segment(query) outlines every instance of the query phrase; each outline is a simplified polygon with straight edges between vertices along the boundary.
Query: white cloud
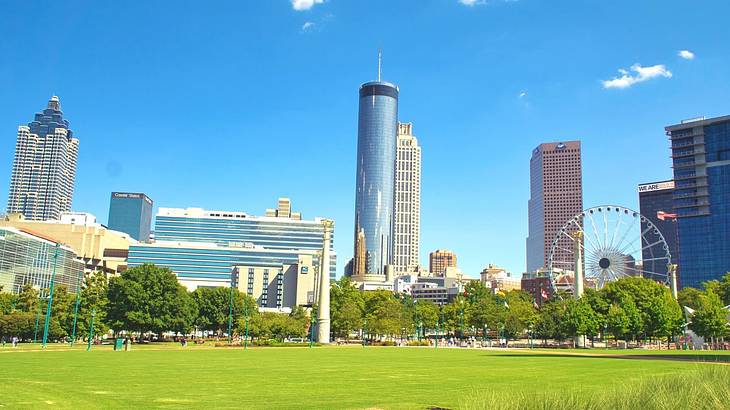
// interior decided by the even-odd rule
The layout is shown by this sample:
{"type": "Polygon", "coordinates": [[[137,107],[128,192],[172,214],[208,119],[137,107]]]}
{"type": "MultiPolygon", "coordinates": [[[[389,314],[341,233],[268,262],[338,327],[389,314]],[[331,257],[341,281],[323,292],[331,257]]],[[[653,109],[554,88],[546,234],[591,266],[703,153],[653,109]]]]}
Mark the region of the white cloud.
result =
{"type": "Polygon", "coordinates": [[[684,59],[688,60],[692,60],[695,58],[695,54],[692,52],[688,50],[682,50],[678,52],[678,56],[684,59]]]}
{"type": "Polygon", "coordinates": [[[315,24],[314,22],[308,21],[306,22],[305,22],[301,28],[301,30],[305,32],[310,30],[314,28],[315,24]]]}
{"type": "Polygon", "coordinates": [[[671,78],[672,74],[666,67],[665,65],[656,65],[648,67],[644,67],[639,64],[635,64],[630,67],[631,71],[635,72],[635,76],[624,69],[617,70],[621,73],[621,77],[615,77],[610,80],[603,80],[602,83],[604,88],[627,88],[637,83],[649,80],[653,78],[660,77],[671,78]]]}
{"type": "Polygon", "coordinates": [[[311,9],[315,5],[324,3],[324,0],[290,0],[292,5],[293,9],[298,11],[307,10],[311,9]]]}
{"type": "Polygon", "coordinates": [[[470,6],[470,7],[473,6],[477,5],[486,4],[486,0],[459,0],[459,3],[463,5],[470,6]]]}
{"type": "Polygon", "coordinates": [[[526,97],[528,93],[526,92],[528,91],[521,91],[519,94],[518,98],[522,99],[522,98],[526,97]]]}

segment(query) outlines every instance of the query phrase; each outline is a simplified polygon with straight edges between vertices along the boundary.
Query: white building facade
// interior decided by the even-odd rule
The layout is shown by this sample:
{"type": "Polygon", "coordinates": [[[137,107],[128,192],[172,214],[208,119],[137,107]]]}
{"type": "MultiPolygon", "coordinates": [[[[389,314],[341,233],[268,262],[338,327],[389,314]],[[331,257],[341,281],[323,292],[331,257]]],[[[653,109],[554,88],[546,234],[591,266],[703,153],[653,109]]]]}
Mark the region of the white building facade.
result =
{"type": "Polygon", "coordinates": [[[393,263],[396,274],[416,271],[419,264],[420,232],[421,163],[421,148],[418,144],[417,138],[412,134],[412,123],[398,123],[398,130],[395,175],[394,229],[393,252],[393,263]]]}

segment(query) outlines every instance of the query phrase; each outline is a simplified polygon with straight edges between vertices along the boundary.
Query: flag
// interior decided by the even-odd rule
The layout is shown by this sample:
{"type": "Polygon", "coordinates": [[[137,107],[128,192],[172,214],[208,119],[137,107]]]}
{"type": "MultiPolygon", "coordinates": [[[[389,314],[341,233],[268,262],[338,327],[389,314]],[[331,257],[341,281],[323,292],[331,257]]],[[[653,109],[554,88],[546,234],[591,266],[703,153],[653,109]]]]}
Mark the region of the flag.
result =
{"type": "Polygon", "coordinates": [[[542,288],[540,288],[542,300],[548,300],[549,298],[549,296],[546,291],[542,288]]]}
{"type": "Polygon", "coordinates": [[[668,213],[664,211],[657,211],[657,218],[660,220],[664,221],[668,219],[672,220],[676,220],[678,214],[674,213],[668,213]]]}
{"type": "Polygon", "coordinates": [[[505,308],[509,309],[509,306],[506,300],[505,299],[504,304],[505,308]]]}
{"type": "Polygon", "coordinates": [[[534,309],[539,309],[539,306],[536,301],[533,301],[533,306],[536,308],[534,309]]]}

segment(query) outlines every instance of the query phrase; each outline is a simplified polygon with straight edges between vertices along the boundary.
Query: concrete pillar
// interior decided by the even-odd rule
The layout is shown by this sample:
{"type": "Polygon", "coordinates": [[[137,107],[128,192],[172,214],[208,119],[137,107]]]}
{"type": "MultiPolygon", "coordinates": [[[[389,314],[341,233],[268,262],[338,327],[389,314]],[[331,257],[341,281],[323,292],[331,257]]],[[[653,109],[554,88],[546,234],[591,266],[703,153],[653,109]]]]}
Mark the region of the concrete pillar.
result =
{"type": "Polygon", "coordinates": [[[330,255],[331,233],[334,223],[330,220],[323,220],[322,223],[324,228],[323,247],[320,263],[319,288],[318,318],[318,335],[317,339],[319,343],[326,344],[330,344],[330,279],[329,275],[330,269],[330,255]]]}
{"type": "MultiPolygon", "coordinates": [[[[579,231],[572,234],[575,241],[575,261],[574,284],[574,296],[576,300],[580,299],[584,292],[584,280],[582,246],[582,232],[579,231]]],[[[575,348],[584,348],[586,344],[585,341],[585,335],[578,335],[575,339],[575,348]]]]}
{"type": "Polygon", "coordinates": [[[676,273],[677,265],[675,264],[668,264],[667,269],[668,267],[668,272],[670,276],[670,283],[672,296],[673,296],[675,300],[678,298],[678,292],[677,277],[676,273]]]}

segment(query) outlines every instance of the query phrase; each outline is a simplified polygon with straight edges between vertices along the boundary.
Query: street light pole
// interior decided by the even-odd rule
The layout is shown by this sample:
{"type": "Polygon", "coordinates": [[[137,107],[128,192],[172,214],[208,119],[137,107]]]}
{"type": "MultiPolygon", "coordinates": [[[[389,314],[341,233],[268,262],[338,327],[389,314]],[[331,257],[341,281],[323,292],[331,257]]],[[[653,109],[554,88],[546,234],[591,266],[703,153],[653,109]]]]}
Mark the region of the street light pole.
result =
{"type": "Polygon", "coordinates": [[[87,347],[87,351],[91,351],[92,342],[94,334],[94,320],[96,312],[96,309],[92,309],[91,315],[90,328],[88,342],[87,347]]]}
{"type": "Polygon", "coordinates": [[[75,342],[76,336],[77,325],[78,311],[80,302],[81,280],[83,273],[77,277],[77,292],[75,305],[74,314],[73,328],[71,340],[71,347],[73,347],[75,342]]]}
{"type": "Polygon", "coordinates": [[[45,320],[43,338],[42,343],[42,347],[45,348],[47,341],[49,326],[51,318],[51,314],[53,297],[55,280],[57,264],[58,255],[59,255],[60,244],[56,243],[55,249],[54,256],[53,268],[49,288],[49,292],[46,315],[45,320]]]}
{"type": "Polygon", "coordinates": [[[229,309],[228,332],[228,344],[230,345],[232,342],[232,333],[233,311],[233,274],[232,272],[231,276],[229,296],[229,309]]]}

